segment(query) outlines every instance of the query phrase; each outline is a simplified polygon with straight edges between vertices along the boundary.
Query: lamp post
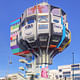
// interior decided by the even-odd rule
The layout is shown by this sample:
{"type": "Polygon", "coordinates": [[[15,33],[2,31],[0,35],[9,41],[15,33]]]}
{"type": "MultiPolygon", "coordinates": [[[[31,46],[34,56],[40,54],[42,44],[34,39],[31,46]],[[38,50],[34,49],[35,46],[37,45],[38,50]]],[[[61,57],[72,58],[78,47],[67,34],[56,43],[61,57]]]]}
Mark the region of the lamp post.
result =
{"type": "Polygon", "coordinates": [[[8,55],[8,63],[6,75],[6,80],[8,80],[9,68],[9,64],[12,64],[12,61],[10,57],[8,55]]]}

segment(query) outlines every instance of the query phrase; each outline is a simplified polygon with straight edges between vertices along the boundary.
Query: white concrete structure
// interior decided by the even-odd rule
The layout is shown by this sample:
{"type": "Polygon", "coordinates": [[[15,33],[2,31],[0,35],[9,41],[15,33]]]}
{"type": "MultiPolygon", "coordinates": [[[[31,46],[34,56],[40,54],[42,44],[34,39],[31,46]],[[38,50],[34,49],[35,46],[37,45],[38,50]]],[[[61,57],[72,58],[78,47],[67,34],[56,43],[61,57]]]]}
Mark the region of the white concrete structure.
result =
{"type": "Polygon", "coordinates": [[[23,76],[17,73],[15,74],[8,74],[7,76],[3,77],[0,78],[0,80],[25,80],[23,76]]]}
{"type": "Polygon", "coordinates": [[[80,64],[73,64],[75,65],[70,64],[72,65],[68,65],[60,66],[58,67],[59,75],[59,80],[61,78],[62,79],[66,78],[68,80],[73,80],[74,77],[74,80],[80,80],[80,64]]]}
{"type": "Polygon", "coordinates": [[[72,64],[70,65],[68,65],[58,66],[58,70],[50,70],[49,72],[49,76],[50,80],[73,80],[74,77],[74,80],[80,80],[80,64],[73,64],[75,65],[72,64]]]}
{"type": "Polygon", "coordinates": [[[58,74],[58,70],[50,70],[49,73],[49,79],[52,80],[58,80],[59,76],[58,74]]]}

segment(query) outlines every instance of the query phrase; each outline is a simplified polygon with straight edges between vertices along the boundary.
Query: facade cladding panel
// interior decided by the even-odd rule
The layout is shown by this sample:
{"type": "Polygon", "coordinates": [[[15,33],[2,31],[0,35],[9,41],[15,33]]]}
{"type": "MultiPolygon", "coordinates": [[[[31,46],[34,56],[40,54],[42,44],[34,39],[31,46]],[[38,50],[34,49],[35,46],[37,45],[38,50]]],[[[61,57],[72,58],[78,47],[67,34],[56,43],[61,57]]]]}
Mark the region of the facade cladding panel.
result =
{"type": "Polygon", "coordinates": [[[49,7],[50,6],[46,5],[41,4],[43,5],[38,5],[38,13],[49,13],[49,7]]]}
{"type": "Polygon", "coordinates": [[[22,28],[21,29],[23,39],[26,40],[26,38],[30,38],[34,37],[35,39],[36,35],[36,21],[34,20],[30,20],[32,21],[28,20],[30,21],[22,28]]]}
{"type": "Polygon", "coordinates": [[[38,6],[34,6],[30,8],[27,9],[27,16],[36,15],[36,13],[48,13],[49,12],[49,8],[48,5],[45,5],[41,4],[43,5],[39,4],[38,6]]]}
{"type": "Polygon", "coordinates": [[[58,33],[56,34],[62,33],[62,25],[59,25],[53,24],[53,33],[58,33]]]}
{"type": "Polygon", "coordinates": [[[51,32],[49,30],[49,24],[38,24],[38,29],[37,27],[38,31],[37,29],[38,33],[38,34],[47,33],[51,32]]]}
{"type": "Polygon", "coordinates": [[[49,22],[48,15],[41,15],[43,16],[38,16],[38,23],[48,23],[49,22]]]}
{"type": "Polygon", "coordinates": [[[11,42],[10,40],[10,44],[12,51],[12,53],[16,53],[24,51],[18,47],[20,46],[17,45],[18,36],[17,38],[19,31],[20,19],[21,18],[16,19],[15,21],[11,22],[10,26],[11,24],[11,31],[10,35],[11,33],[10,38],[11,42]]]}
{"type": "Polygon", "coordinates": [[[51,12],[53,16],[61,16],[62,13],[60,8],[55,8],[53,7],[51,12]]]}
{"type": "Polygon", "coordinates": [[[34,6],[32,7],[27,9],[27,16],[30,16],[36,14],[36,6],[34,6]]]}
{"type": "Polygon", "coordinates": [[[61,25],[61,17],[56,16],[52,16],[52,23],[59,25],[61,25]]]}
{"type": "MultiPolygon", "coordinates": [[[[24,43],[28,42],[26,43],[31,43],[31,47],[32,46],[37,42],[35,42],[37,38],[38,35],[40,37],[47,36],[46,40],[43,41],[39,44],[42,46],[43,44],[43,48],[44,46],[47,47],[47,44],[45,44],[47,42],[48,38],[48,36],[51,32],[51,36],[54,36],[52,35],[56,36],[55,34],[59,35],[59,38],[58,36],[56,37],[60,39],[58,40],[57,44],[54,42],[52,42],[56,44],[54,45],[57,45],[56,48],[63,47],[63,44],[61,47],[61,45],[65,39],[65,34],[67,34],[66,37],[69,37],[69,33],[67,32],[65,28],[66,28],[66,25],[68,29],[68,27],[65,13],[59,8],[50,6],[50,5],[47,4],[49,3],[43,3],[39,4],[36,6],[31,7],[25,10],[21,17],[21,19],[14,21],[12,24],[11,30],[12,38],[10,38],[14,41],[11,41],[11,46],[13,46],[17,45],[17,41],[19,43],[19,48],[23,49],[23,50],[25,49],[21,47],[20,44],[23,44],[19,42],[21,41],[19,40],[27,41],[24,43]],[[17,25],[14,26],[15,25],[13,24],[17,23],[17,25]],[[18,25],[19,21],[20,23],[20,25],[18,25]],[[44,41],[46,41],[46,42],[44,44],[44,41]],[[19,31],[18,33],[16,32],[19,31]],[[13,29],[13,25],[14,27],[13,29]],[[18,41],[17,39],[18,37],[18,41]]],[[[29,49],[29,44],[26,49],[26,50],[29,49]]],[[[57,39],[53,40],[55,41],[57,39]]]]}

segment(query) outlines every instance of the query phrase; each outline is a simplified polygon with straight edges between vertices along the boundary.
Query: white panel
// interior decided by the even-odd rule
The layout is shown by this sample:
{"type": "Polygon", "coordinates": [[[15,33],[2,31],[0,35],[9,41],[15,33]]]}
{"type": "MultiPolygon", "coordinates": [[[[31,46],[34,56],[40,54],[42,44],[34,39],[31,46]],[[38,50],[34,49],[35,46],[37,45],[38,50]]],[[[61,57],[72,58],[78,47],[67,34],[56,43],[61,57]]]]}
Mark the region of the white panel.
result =
{"type": "Polygon", "coordinates": [[[63,23],[66,23],[67,21],[67,15],[64,15],[63,18],[63,23]]]}
{"type": "Polygon", "coordinates": [[[14,42],[10,42],[10,46],[13,46],[17,44],[16,40],[12,41],[14,42]]]}
{"type": "Polygon", "coordinates": [[[57,25],[53,24],[53,31],[56,33],[62,33],[62,25],[57,25]]]}
{"type": "Polygon", "coordinates": [[[26,26],[22,27],[21,32],[22,32],[22,36],[24,40],[28,38],[35,37],[36,39],[36,21],[35,23],[24,25],[26,26]]]}
{"type": "Polygon", "coordinates": [[[80,70],[76,70],[78,71],[74,71],[74,74],[80,74],[80,70]]]}
{"type": "Polygon", "coordinates": [[[61,16],[61,9],[59,8],[56,8],[52,9],[52,13],[54,17],[56,15],[57,16],[61,16]]]}
{"type": "Polygon", "coordinates": [[[53,16],[52,19],[52,23],[54,23],[58,25],[61,25],[61,17],[53,16]]]}
{"type": "Polygon", "coordinates": [[[66,36],[69,40],[70,38],[70,34],[66,29],[66,36]]]}

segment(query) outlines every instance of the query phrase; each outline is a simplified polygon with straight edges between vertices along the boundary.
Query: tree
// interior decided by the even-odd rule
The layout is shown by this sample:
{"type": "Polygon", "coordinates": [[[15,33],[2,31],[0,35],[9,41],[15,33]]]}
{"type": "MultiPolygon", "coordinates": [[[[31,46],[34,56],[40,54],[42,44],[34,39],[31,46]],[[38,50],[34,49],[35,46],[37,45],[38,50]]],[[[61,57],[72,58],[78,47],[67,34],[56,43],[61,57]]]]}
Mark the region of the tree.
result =
{"type": "Polygon", "coordinates": [[[8,78],[8,80],[13,80],[10,78],[8,78]]]}

